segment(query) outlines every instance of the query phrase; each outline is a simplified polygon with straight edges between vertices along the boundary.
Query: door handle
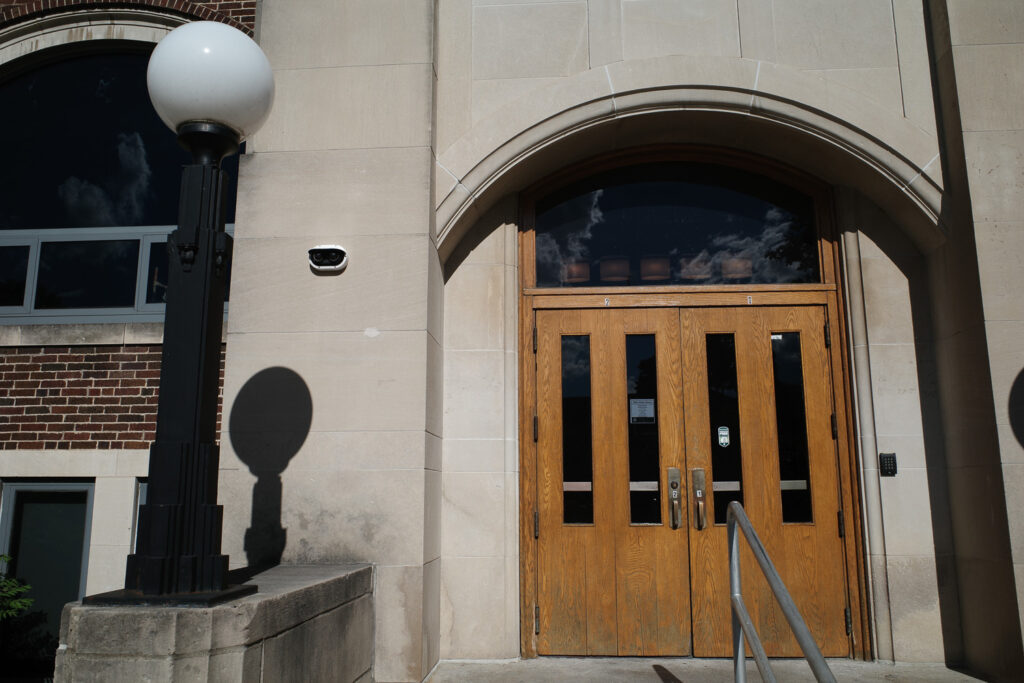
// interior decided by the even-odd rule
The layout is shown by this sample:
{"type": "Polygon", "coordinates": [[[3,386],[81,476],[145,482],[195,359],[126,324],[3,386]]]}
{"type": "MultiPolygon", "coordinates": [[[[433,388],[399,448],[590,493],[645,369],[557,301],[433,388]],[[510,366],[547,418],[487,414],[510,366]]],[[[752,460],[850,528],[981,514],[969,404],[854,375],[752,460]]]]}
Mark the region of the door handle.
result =
{"type": "Polygon", "coordinates": [[[668,470],[668,482],[670,506],[670,529],[679,529],[682,525],[682,497],[681,474],[679,468],[671,467],[668,470]]]}
{"type": "Polygon", "coordinates": [[[695,506],[694,525],[697,530],[703,530],[706,526],[706,479],[704,469],[698,468],[694,468],[691,472],[694,501],[695,506]]]}

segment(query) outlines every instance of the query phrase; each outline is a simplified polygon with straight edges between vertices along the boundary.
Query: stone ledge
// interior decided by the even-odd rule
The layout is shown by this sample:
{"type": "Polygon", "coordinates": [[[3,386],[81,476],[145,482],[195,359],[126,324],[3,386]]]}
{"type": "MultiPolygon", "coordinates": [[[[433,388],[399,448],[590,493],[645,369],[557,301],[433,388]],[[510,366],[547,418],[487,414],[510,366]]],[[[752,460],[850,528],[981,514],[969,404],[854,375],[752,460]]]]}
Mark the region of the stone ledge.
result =
{"type": "Polygon", "coordinates": [[[63,611],[55,681],[141,680],[170,681],[326,680],[337,681],[372,680],[373,629],[372,568],[364,565],[340,566],[279,566],[252,577],[260,590],[251,596],[212,607],[90,606],[70,602],[63,611]]]}

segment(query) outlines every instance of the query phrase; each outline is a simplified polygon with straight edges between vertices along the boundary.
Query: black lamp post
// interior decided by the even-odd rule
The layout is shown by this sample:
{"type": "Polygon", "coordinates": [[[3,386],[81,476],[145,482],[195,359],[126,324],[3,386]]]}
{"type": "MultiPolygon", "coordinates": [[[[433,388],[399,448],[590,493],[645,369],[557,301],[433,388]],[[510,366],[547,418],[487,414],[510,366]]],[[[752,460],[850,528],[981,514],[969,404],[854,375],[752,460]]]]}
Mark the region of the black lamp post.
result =
{"type": "Polygon", "coordinates": [[[219,374],[225,286],[232,242],[224,230],[222,190],[226,173],[220,169],[221,159],[236,152],[242,140],[264,123],[272,104],[274,89],[271,68],[259,47],[240,31],[216,22],[194,22],[175,29],[158,44],[151,57],[147,77],[151,100],[162,120],[178,134],[179,143],[192,153],[193,163],[183,168],[178,229],[168,237],[169,271],[156,436],[150,450],[147,503],[141,508],[135,553],[129,556],[124,590],[86,598],[87,603],[128,602],[210,604],[255,591],[255,586],[227,586],[228,557],[221,553],[222,506],[217,505],[219,450],[216,440],[219,374]]]}

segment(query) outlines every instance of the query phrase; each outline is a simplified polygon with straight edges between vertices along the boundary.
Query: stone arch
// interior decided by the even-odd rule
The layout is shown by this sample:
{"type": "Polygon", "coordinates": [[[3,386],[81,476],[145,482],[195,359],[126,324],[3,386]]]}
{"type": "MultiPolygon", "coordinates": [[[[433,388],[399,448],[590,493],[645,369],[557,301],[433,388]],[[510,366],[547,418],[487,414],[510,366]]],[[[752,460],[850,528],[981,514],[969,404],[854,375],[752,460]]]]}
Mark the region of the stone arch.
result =
{"type": "Polygon", "coordinates": [[[486,117],[445,150],[437,159],[436,237],[442,260],[446,260],[473,224],[501,197],[517,191],[564,166],[612,150],[643,145],[671,143],[695,143],[738,149],[772,158],[815,175],[832,184],[854,187],[889,213],[922,251],[929,251],[945,240],[939,217],[942,191],[938,146],[934,138],[904,118],[817,77],[776,64],[740,58],[674,56],[622,62],[584,72],[537,91],[486,117]]]}
{"type": "Polygon", "coordinates": [[[24,0],[11,3],[0,9],[0,25],[60,15],[81,14],[84,10],[95,14],[98,10],[121,11],[132,5],[140,9],[175,15],[185,20],[189,19],[215,21],[225,23],[245,32],[251,36],[254,28],[244,19],[255,12],[255,2],[241,3],[227,12],[217,9],[217,3],[193,2],[189,0],[135,0],[131,2],[112,2],[108,0],[24,0]]]}
{"type": "MultiPolygon", "coordinates": [[[[938,141],[906,118],[863,99],[832,82],[775,64],[737,58],[672,56],[617,63],[568,77],[525,96],[481,120],[437,156],[435,231],[446,280],[445,325],[473,327],[473,318],[487,318],[488,332],[514,324],[518,288],[514,234],[518,220],[517,193],[575,163],[615,151],[644,146],[691,144],[740,151],[771,159],[811,175],[836,188],[836,211],[844,215],[837,226],[843,240],[844,268],[860,276],[859,234],[884,268],[880,281],[900,288],[899,301],[908,313],[899,320],[900,348],[888,358],[869,359],[865,352],[850,358],[847,380],[859,417],[853,428],[870,451],[885,433],[871,421],[872,381],[897,366],[917,369],[901,379],[900,388],[917,393],[935,380],[929,365],[930,342],[916,339],[916,331],[928,338],[927,320],[933,301],[926,268],[927,256],[947,243],[938,141]],[[873,227],[860,232],[862,222],[873,227]]],[[[865,595],[872,601],[869,631],[876,657],[893,658],[895,638],[911,616],[888,612],[889,578],[884,570],[863,578],[865,595]]],[[[886,555],[880,501],[864,487],[855,494],[867,513],[863,544],[874,555],[886,555]]],[[[870,320],[865,318],[861,281],[843,276],[843,290],[854,295],[849,307],[859,310],[848,333],[850,343],[867,350],[867,328],[885,316],[879,309],[870,320]]],[[[947,605],[955,603],[955,592],[927,586],[939,596],[941,617],[929,615],[927,639],[942,646],[938,631],[957,621],[947,605]]],[[[446,360],[446,392],[476,391],[483,397],[492,387],[464,387],[458,348],[446,360]]],[[[501,383],[507,424],[515,424],[517,378],[506,376],[501,383]]],[[[921,446],[928,467],[940,467],[943,447],[930,442],[921,446]]],[[[941,514],[934,520],[935,554],[947,553],[941,539],[947,535],[941,514]]],[[[495,355],[515,351],[517,340],[506,332],[505,340],[487,348],[495,355]]],[[[922,401],[921,412],[925,423],[935,421],[935,407],[922,401]]],[[[505,576],[507,594],[513,594],[518,576],[505,576]]],[[[934,556],[914,559],[935,564],[934,556]]]]}
{"type": "Polygon", "coordinates": [[[146,9],[126,9],[122,8],[99,13],[69,12],[32,18],[0,29],[0,68],[22,58],[41,53],[52,49],[81,47],[95,41],[122,41],[154,44],[176,27],[188,21],[184,17],[146,9]]]}

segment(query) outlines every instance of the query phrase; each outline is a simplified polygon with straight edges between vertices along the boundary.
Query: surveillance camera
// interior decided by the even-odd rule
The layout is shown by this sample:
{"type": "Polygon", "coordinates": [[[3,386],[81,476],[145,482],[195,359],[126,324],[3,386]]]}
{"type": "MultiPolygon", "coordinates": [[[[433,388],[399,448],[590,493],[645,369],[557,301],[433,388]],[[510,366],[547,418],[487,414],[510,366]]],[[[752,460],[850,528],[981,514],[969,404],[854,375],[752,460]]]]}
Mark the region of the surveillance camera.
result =
{"type": "Polygon", "coordinates": [[[343,247],[336,245],[320,245],[308,250],[309,265],[314,272],[320,274],[338,273],[346,268],[348,261],[348,256],[346,251],[343,247]]]}

